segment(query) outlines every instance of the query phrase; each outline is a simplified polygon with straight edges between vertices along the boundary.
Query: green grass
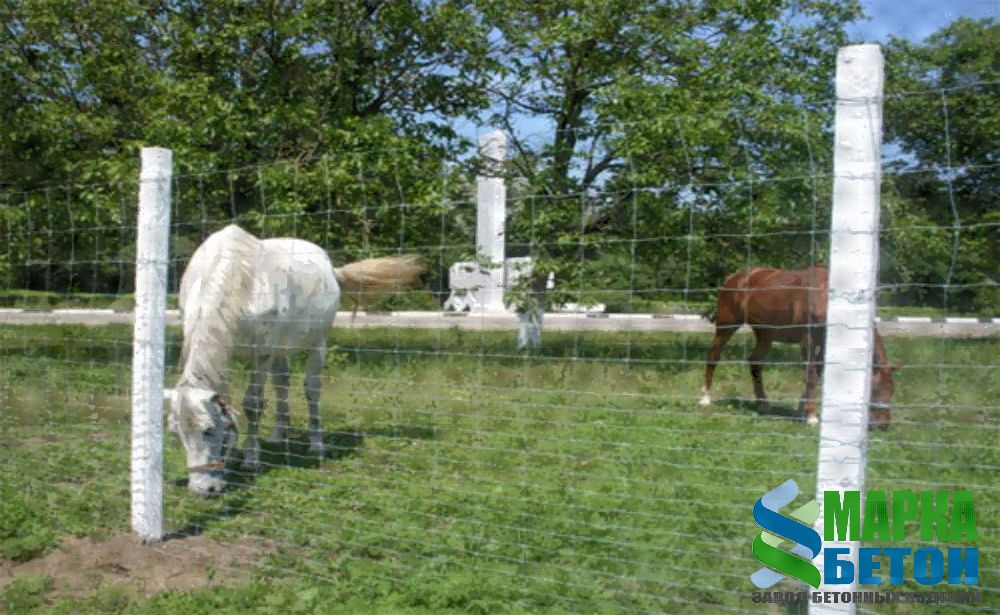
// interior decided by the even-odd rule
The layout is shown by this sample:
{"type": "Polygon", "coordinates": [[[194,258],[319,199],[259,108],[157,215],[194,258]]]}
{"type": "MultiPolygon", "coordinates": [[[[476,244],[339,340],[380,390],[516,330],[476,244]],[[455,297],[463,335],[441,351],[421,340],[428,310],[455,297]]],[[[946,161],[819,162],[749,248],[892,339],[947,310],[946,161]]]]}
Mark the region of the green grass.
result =
{"type": "MultiPolygon", "coordinates": [[[[19,290],[0,290],[0,307],[44,310],[69,308],[88,309],[111,309],[129,311],[134,309],[134,295],[130,293],[66,293],[47,291],[19,290]]],[[[440,302],[430,290],[418,290],[404,293],[383,295],[368,299],[365,304],[366,309],[387,311],[396,310],[440,310],[440,302]]],[[[166,302],[168,309],[177,309],[178,294],[169,292],[166,302]]]]}
{"type": "MultiPolygon", "coordinates": [[[[134,308],[134,298],[132,294],[77,293],[69,294],[57,292],[24,290],[2,290],[0,294],[0,307],[33,309],[78,308],[108,308],[130,310],[134,308]]],[[[176,307],[176,294],[171,294],[168,300],[169,307],[176,307]]]]}
{"type": "MultiPolygon", "coordinates": [[[[765,375],[773,409],[764,415],[739,400],[751,392],[745,364],[720,365],[715,388],[716,404],[707,410],[696,405],[708,335],[548,333],[541,353],[527,357],[512,347],[512,333],[335,329],[324,386],[323,415],[335,455],[317,465],[293,450],[270,450],[272,469],[255,478],[234,476],[246,486],[215,500],[200,500],[173,483],[184,475],[181,448],[171,437],[165,450],[165,522],[171,531],[199,531],[221,540],[249,534],[273,541],[279,549],[262,561],[252,585],[165,593],[143,600],[118,590],[97,590],[85,599],[59,600],[44,580],[24,580],[0,596],[16,611],[166,613],[176,612],[601,613],[757,611],[748,577],[759,566],[749,550],[756,531],[750,508],[758,496],[791,477],[809,494],[815,482],[816,431],[799,422],[795,402],[802,389],[798,349],[776,347],[765,375]]],[[[128,529],[128,407],[130,332],[127,327],[0,327],[0,487],[0,558],[26,559],[53,548],[62,534],[101,536],[128,529]]],[[[872,435],[869,488],[971,488],[975,493],[981,546],[981,585],[987,605],[998,608],[997,517],[998,418],[996,413],[998,341],[889,337],[889,357],[908,366],[898,375],[894,428],[872,435]]],[[[300,371],[293,380],[293,421],[299,430],[306,425],[300,371]]],[[[734,362],[746,355],[748,338],[737,336],[723,358],[734,362]]],[[[912,613],[949,612],[944,606],[920,605],[912,613]]],[[[176,362],[177,330],[171,330],[170,365],[176,362]]],[[[240,392],[246,376],[240,371],[235,385],[240,392]]],[[[887,612],[912,612],[903,604],[887,612]]]]}

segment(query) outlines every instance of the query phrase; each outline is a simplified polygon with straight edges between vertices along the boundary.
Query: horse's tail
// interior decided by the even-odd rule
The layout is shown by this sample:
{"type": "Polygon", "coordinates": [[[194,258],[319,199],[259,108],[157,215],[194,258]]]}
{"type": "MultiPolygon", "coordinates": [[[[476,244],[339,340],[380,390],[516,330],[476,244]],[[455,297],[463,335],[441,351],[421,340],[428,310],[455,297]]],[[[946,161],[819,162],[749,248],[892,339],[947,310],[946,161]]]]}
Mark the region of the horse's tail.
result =
{"type": "Polygon", "coordinates": [[[421,257],[416,255],[364,259],[333,270],[336,280],[345,292],[355,294],[367,294],[410,289],[417,285],[420,277],[426,269],[421,257]]]}

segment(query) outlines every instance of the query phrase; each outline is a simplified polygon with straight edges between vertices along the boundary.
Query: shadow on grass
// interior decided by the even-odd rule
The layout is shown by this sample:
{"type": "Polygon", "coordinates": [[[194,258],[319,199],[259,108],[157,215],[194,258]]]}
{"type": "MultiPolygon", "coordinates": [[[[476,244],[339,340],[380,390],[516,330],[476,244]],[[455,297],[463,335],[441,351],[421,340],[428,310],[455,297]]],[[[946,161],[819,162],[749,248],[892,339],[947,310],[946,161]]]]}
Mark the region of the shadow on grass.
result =
{"type": "MultiPolygon", "coordinates": [[[[236,450],[227,463],[224,475],[227,491],[219,497],[224,500],[224,506],[219,510],[206,511],[192,519],[185,527],[164,536],[164,540],[200,535],[208,523],[252,511],[251,504],[253,500],[250,489],[258,478],[276,469],[289,468],[318,469],[324,459],[338,460],[356,454],[363,442],[363,435],[357,431],[341,430],[327,432],[324,436],[325,451],[322,459],[308,451],[309,441],[306,429],[291,428],[285,442],[270,443],[262,438],[260,455],[261,465],[257,471],[249,471],[242,467],[242,453],[236,450]]],[[[176,487],[187,488],[188,477],[173,481],[176,487]]]]}
{"type": "Polygon", "coordinates": [[[782,418],[793,419],[804,421],[805,419],[803,412],[797,406],[783,403],[775,403],[774,401],[764,404],[752,399],[742,398],[728,398],[719,402],[721,405],[734,410],[744,412],[751,412],[759,416],[768,416],[782,418]]]}
{"type": "MultiPolygon", "coordinates": [[[[357,454],[367,436],[377,436],[410,439],[436,439],[437,435],[434,428],[422,426],[402,425],[390,425],[371,429],[346,429],[327,432],[324,436],[325,451],[322,459],[309,451],[309,439],[306,429],[294,428],[289,430],[288,437],[284,442],[272,443],[262,440],[260,453],[261,465],[258,471],[248,471],[242,467],[242,455],[238,450],[228,462],[225,471],[226,492],[219,497],[224,500],[224,506],[218,510],[206,511],[193,519],[183,528],[164,536],[164,540],[200,535],[204,531],[204,527],[211,522],[253,511],[251,488],[258,478],[276,469],[289,468],[318,469],[324,460],[339,460],[357,454]]],[[[173,482],[176,487],[187,487],[188,480],[186,476],[173,482]]]]}

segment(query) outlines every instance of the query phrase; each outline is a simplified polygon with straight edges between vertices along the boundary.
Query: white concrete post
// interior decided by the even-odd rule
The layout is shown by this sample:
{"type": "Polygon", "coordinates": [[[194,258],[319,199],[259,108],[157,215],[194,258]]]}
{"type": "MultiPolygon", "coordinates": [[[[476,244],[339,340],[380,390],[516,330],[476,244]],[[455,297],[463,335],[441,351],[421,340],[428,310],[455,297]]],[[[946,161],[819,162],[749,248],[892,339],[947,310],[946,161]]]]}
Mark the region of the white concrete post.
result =
{"type": "Polygon", "coordinates": [[[133,530],[145,541],[159,541],[163,536],[162,513],[163,470],[162,465],[163,425],[163,395],[165,344],[165,327],[172,165],[172,151],[161,148],[143,148],[139,190],[133,348],[132,419],[131,448],[131,522],[133,530]]]}
{"type": "Polygon", "coordinates": [[[503,300],[504,282],[506,195],[505,181],[503,177],[503,166],[506,156],[507,139],[504,132],[498,130],[481,136],[479,140],[480,155],[483,159],[484,174],[477,177],[477,223],[476,242],[478,258],[489,263],[490,287],[484,288],[478,292],[481,310],[488,312],[501,312],[506,311],[503,300]]]}
{"type": "MultiPolygon", "coordinates": [[[[879,220],[880,200],[883,75],[883,58],[879,45],[854,45],[841,48],[837,55],[834,177],[825,360],[817,478],[817,494],[821,508],[816,530],[823,532],[823,493],[827,490],[864,490],[869,406],[872,370],[879,249],[879,220]]],[[[855,604],[812,604],[810,610],[811,615],[835,613],[855,613],[855,604]]],[[[858,544],[849,542],[824,542],[824,548],[849,547],[856,567],[858,544]]],[[[821,586],[820,591],[856,591],[856,582],[850,585],[821,586]]],[[[823,571],[822,554],[815,563],[823,571]]]]}

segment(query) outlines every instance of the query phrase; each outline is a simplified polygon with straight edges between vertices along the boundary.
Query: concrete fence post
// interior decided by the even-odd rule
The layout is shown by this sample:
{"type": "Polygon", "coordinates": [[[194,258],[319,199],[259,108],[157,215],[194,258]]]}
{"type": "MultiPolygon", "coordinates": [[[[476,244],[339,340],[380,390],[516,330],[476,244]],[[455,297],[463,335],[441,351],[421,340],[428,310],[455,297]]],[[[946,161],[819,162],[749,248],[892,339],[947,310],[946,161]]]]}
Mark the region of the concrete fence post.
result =
{"type": "Polygon", "coordinates": [[[158,541],[163,537],[162,508],[163,480],[163,398],[166,303],[172,167],[172,151],[161,148],[143,148],[141,154],[142,165],[139,188],[132,375],[131,470],[131,522],[133,530],[145,541],[158,541]]]}
{"type": "MultiPolygon", "coordinates": [[[[823,534],[823,492],[828,491],[864,490],[869,406],[872,371],[879,250],[879,218],[880,200],[883,75],[883,58],[879,45],[854,45],[840,48],[837,59],[833,205],[831,223],[828,302],[817,480],[817,494],[821,508],[816,530],[823,534]]],[[[812,604],[810,614],[855,613],[855,604],[812,604]]],[[[845,547],[851,549],[852,562],[857,562],[858,544],[849,541],[837,542],[827,541],[822,548],[845,547]]],[[[850,585],[822,586],[819,590],[856,591],[856,581],[850,585]]],[[[823,573],[822,554],[816,564],[823,573]]]]}

